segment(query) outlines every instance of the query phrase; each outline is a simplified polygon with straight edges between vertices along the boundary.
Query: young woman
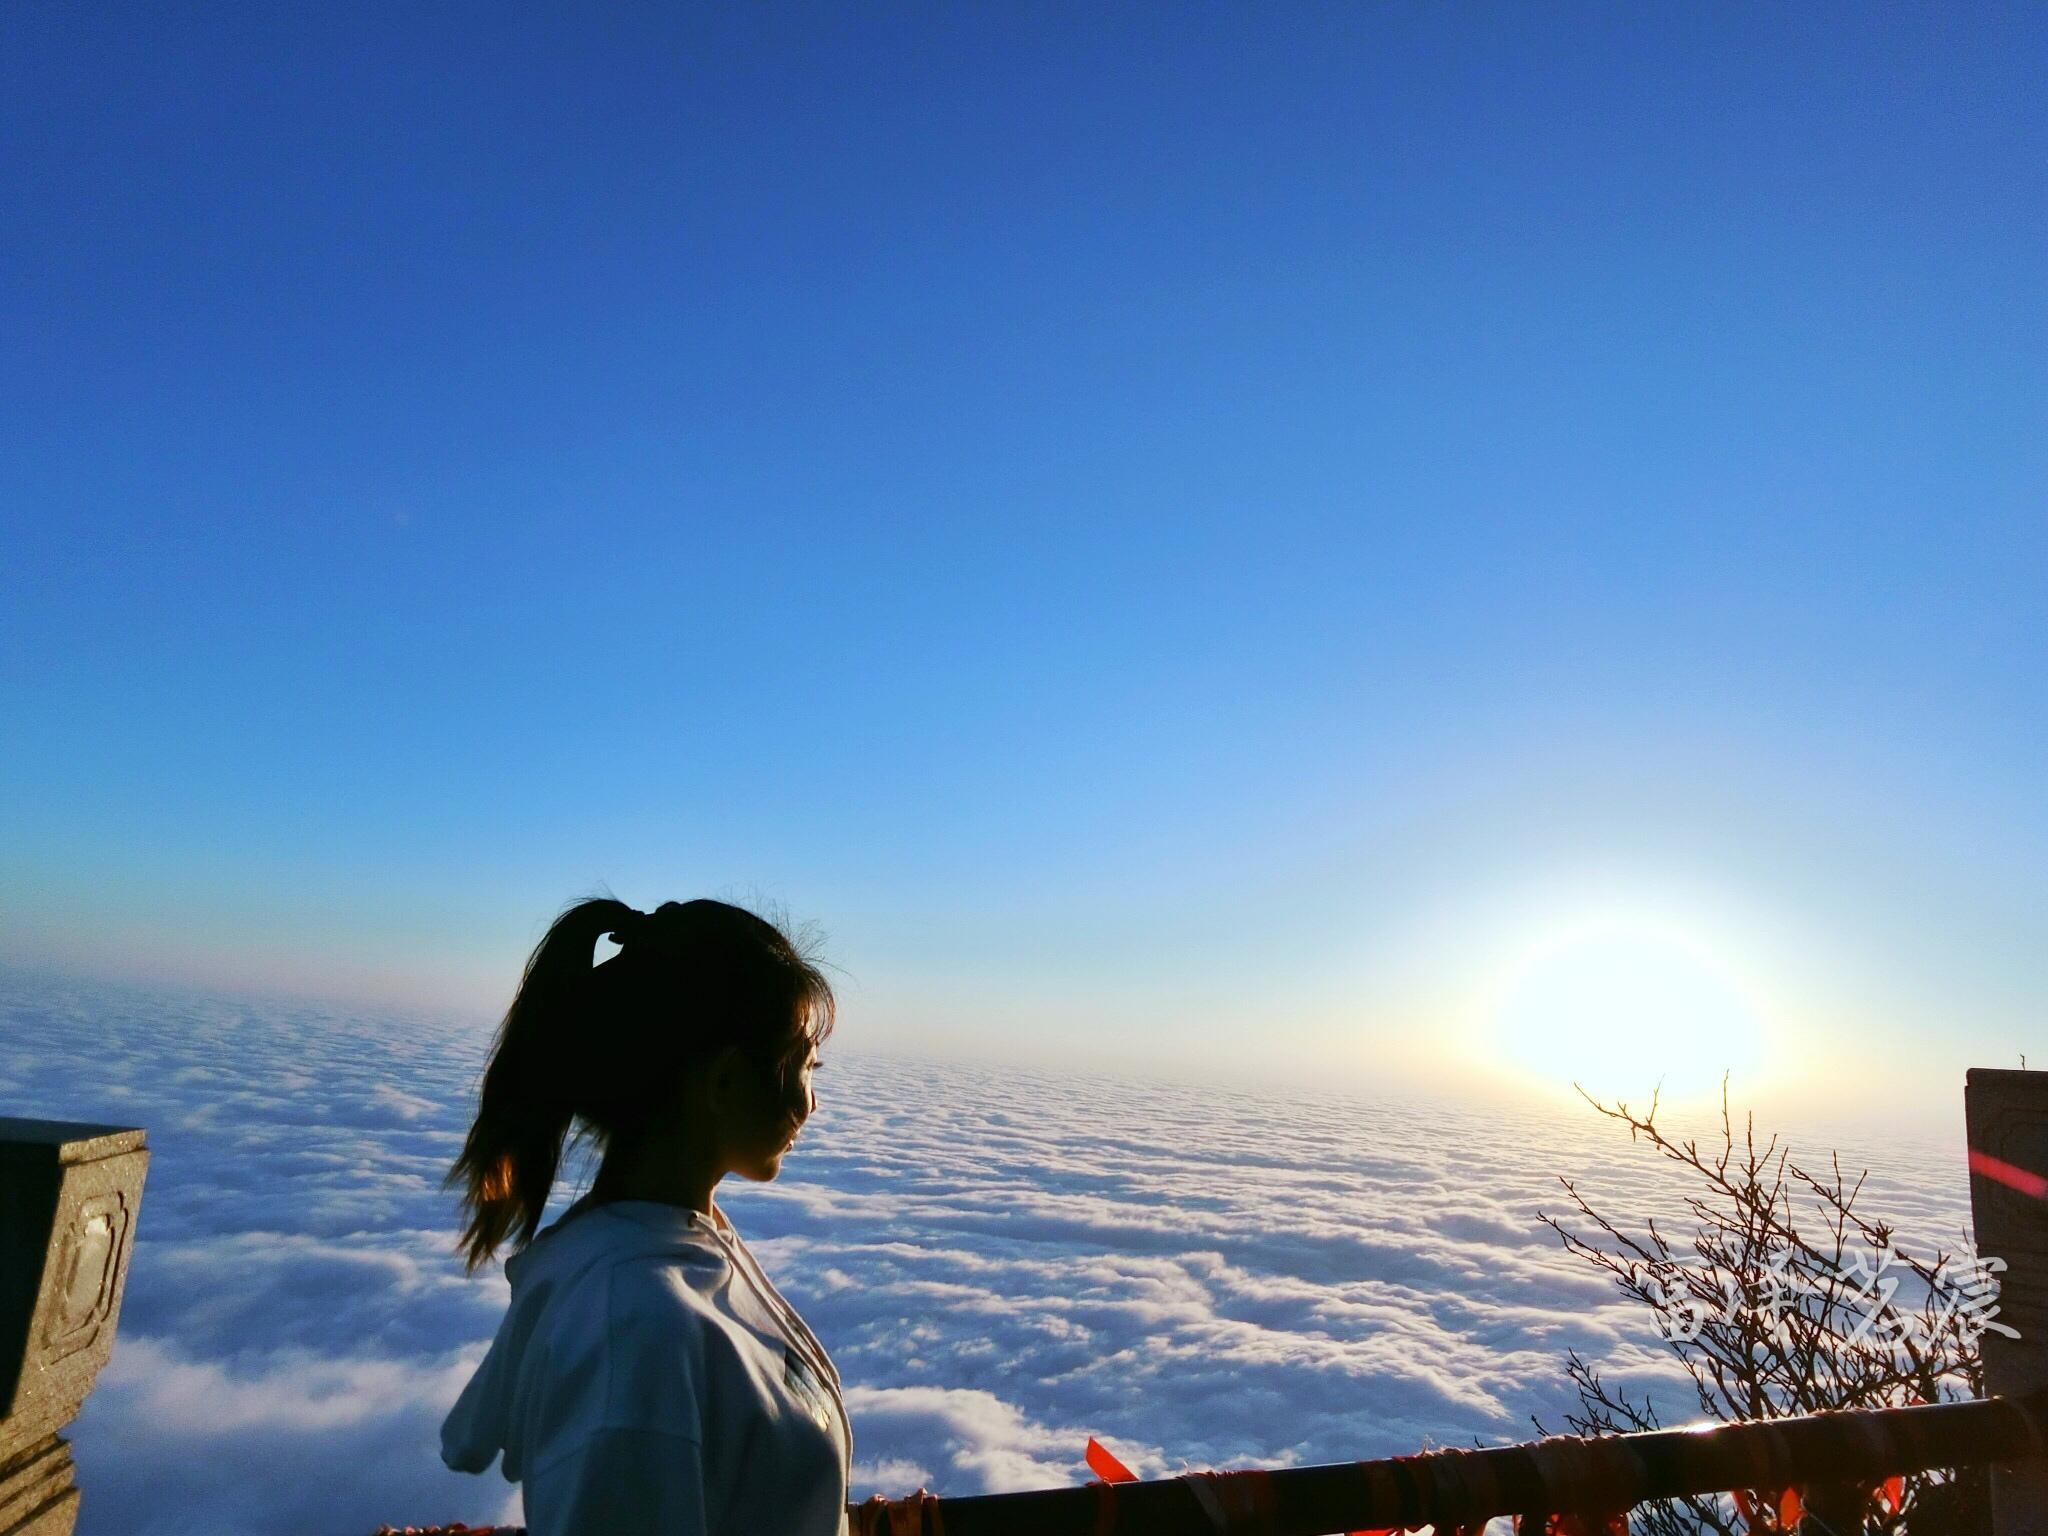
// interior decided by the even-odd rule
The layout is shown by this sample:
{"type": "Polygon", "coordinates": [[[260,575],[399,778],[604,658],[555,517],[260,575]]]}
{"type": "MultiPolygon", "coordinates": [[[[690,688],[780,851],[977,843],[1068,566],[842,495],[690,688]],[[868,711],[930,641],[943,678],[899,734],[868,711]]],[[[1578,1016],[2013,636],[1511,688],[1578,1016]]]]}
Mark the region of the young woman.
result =
{"type": "Polygon", "coordinates": [[[477,1117],[448,1182],[462,1191],[464,1249],[472,1272],[510,1238],[510,1307],[490,1349],[442,1427],[443,1461],[479,1473],[501,1452],[503,1476],[521,1482],[531,1536],[625,1536],[837,1536],[844,1531],[851,1437],[836,1373],[822,1346],[770,1281],[713,1199],[725,1174],[770,1181],[816,1103],[810,1079],[834,1015],[827,981],[781,930],[751,912],[713,900],[670,903],[647,915],[613,900],[587,900],[564,911],[533,954],[484,1074],[477,1117]],[[538,1226],[571,1127],[603,1152],[591,1190],[543,1231],[538,1226]],[[593,967],[596,940],[609,933],[622,947],[593,967]]]}

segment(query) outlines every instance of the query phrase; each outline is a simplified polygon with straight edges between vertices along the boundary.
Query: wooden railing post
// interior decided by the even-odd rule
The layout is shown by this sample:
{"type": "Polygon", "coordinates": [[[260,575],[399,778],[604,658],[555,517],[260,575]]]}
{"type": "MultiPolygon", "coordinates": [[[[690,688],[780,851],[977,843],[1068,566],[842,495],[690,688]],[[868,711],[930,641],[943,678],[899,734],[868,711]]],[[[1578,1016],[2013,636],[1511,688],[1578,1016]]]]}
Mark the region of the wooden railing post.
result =
{"type": "Polygon", "coordinates": [[[0,1117],[0,1536],[70,1536],[79,1503],[68,1445],[58,1432],[74,1417],[111,1352],[148,1156],[143,1130],[105,1125],[0,1117]]]}
{"type": "MultiPolygon", "coordinates": [[[[2016,1338],[1994,1326],[1981,1337],[1986,1393],[2007,1398],[2048,1386],[2048,1072],[1975,1067],[1966,1073],[1966,1119],[1975,1246],[1979,1259],[2002,1259],[1995,1324],[2017,1331],[2016,1338]]],[[[2048,1460],[2035,1459],[1992,1467],[1993,1530],[1996,1536],[2048,1536],[2048,1460]]]]}

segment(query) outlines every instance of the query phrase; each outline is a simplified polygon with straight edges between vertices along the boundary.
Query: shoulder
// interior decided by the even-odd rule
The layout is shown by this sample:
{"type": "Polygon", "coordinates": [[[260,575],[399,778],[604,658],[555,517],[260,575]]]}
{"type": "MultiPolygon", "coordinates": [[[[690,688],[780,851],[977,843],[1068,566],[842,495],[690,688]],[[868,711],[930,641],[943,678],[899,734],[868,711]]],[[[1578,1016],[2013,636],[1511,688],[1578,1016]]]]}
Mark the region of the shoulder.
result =
{"type": "Polygon", "coordinates": [[[538,1365],[559,1391],[578,1387],[578,1396],[604,1393],[606,1380],[619,1374],[654,1373],[673,1380],[703,1358],[711,1325],[708,1296],[722,1283],[723,1258],[714,1254],[622,1250],[586,1254],[579,1270],[533,1299],[538,1365]]]}
{"type": "Polygon", "coordinates": [[[706,1403],[738,1363],[731,1339],[704,1283],[717,1281],[723,1271],[722,1262],[680,1260],[667,1256],[631,1258],[611,1266],[605,1280],[603,1315],[607,1423],[651,1428],[692,1437],[701,1436],[706,1403]]]}
{"type": "Polygon", "coordinates": [[[724,1266],[722,1260],[664,1255],[642,1255],[622,1259],[607,1266],[603,1279],[602,1312],[609,1338],[629,1338],[641,1345],[668,1341],[679,1345],[687,1341],[700,1350],[706,1329],[712,1322],[708,1292],[719,1283],[724,1266]]]}

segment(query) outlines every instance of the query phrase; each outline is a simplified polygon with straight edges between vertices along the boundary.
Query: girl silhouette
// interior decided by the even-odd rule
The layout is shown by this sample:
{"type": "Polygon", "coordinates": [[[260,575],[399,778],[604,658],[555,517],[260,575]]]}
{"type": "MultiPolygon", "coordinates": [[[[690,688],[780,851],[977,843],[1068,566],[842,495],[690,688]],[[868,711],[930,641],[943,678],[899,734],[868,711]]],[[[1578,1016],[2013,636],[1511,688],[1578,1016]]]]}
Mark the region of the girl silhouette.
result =
{"type": "Polygon", "coordinates": [[[533,953],[484,1073],[477,1116],[446,1183],[461,1190],[467,1267],[472,1272],[512,1238],[510,1307],[487,1354],[442,1426],[442,1458],[452,1468],[480,1473],[501,1453],[504,1478],[521,1482],[531,1536],[613,1536],[639,1530],[671,1536],[836,1536],[844,1531],[851,1436],[836,1372],[823,1348],[772,1283],[713,1199],[725,1174],[770,1181],[816,1103],[810,1080],[835,1011],[826,979],[779,927],[744,909],[709,899],[666,904],[650,914],[597,898],[565,909],[533,953]],[[603,1153],[591,1190],[543,1231],[538,1227],[571,1126],[603,1153]],[[593,966],[596,941],[608,933],[622,947],[593,966]]]}

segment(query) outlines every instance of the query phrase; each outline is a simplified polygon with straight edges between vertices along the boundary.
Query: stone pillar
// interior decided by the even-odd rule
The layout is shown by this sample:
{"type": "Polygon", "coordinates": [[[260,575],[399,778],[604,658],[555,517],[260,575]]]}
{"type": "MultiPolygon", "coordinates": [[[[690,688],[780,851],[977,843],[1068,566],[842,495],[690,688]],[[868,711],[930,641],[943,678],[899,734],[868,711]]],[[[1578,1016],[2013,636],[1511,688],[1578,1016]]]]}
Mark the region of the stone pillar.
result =
{"type": "Polygon", "coordinates": [[[79,1501],[68,1444],[57,1432],[74,1417],[111,1351],[148,1156],[143,1130],[106,1125],[0,1117],[0,1536],[70,1536],[79,1501]]]}
{"type": "MultiPolygon", "coordinates": [[[[1974,1068],[1966,1072],[1966,1119],[1975,1246],[1979,1258],[2002,1260],[1996,1316],[1981,1341],[1986,1390],[1991,1396],[2014,1396],[2048,1386],[2048,1071],[1974,1068]]],[[[1992,1467],[1992,1530],[1999,1536],[2048,1536],[2048,1458],[2036,1457],[2022,1463],[1992,1467]]]]}

